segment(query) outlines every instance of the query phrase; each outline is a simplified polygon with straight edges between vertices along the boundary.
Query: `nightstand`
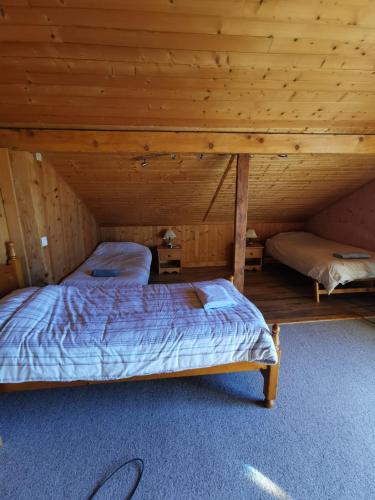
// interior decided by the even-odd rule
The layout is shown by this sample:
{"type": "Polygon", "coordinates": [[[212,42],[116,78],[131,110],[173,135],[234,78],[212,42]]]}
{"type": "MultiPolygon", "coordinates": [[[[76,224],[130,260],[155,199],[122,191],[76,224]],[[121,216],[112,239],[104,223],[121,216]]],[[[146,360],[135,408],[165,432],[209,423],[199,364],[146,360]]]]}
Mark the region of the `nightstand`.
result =
{"type": "Polygon", "coordinates": [[[246,246],[245,255],[245,270],[252,271],[261,271],[263,263],[263,256],[264,246],[260,244],[253,244],[255,245],[246,246]]]}
{"type": "Polygon", "coordinates": [[[157,247],[158,255],[158,274],[167,273],[180,273],[181,269],[181,264],[182,250],[181,246],[174,246],[173,248],[169,248],[163,245],[157,247]]]}

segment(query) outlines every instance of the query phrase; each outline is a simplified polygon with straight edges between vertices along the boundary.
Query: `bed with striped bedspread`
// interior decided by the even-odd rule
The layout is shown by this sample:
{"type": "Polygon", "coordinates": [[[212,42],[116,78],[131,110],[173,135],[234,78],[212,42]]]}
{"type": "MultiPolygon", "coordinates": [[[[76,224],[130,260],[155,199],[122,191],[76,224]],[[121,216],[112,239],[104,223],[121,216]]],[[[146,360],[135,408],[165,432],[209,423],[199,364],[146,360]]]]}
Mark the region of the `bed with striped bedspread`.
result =
{"type": "Polygon", "coordinates": [[[146,285],[149,280],[152,257],[150,249],[143,245],[132,242],[101,242],[91,255],[86,261],[60,283],[65,286],[88,287],[104,286],[109,287],[124,287],[134,285],[146,285]],[[118,271],[118,275],[114,277],[96,277],[92,276],[92,272],[99,269],[118,271]]]}
{"type": "Polygon", "coordinates": [[[35,381],[56,381],[65,382],[77,380],[103,381],[120,379],[136,376],[167,373],[245,361],[253,361],[270,365],[277,364],[277,355],[270,332],[260,311],[229,282],[225,280],[212,281],[223,286],[235,301],[236,306],[206,311],[202,306],[196,293],[194,283],[120,287],[111,288],[104,286],[82,288],[52,285],[41,288],[30,288],[17,291],[0,301],[0,383],[17,383],[35,381]]]}

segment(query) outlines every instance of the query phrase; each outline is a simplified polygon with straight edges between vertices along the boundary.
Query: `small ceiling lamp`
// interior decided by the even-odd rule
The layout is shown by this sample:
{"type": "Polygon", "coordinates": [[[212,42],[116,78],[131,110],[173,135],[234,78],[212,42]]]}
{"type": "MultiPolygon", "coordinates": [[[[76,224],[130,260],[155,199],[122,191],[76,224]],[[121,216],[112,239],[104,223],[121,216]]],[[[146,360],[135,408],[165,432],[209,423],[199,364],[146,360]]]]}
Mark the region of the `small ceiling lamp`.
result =
{"type": "Polygon", "coordinates": [[[251,246],[255,241],[258,237],[256,232],[255,229],[251,228],[246,230],[246,244],[247,246],[251,246]]]}
{"type": "Polygon", "coordinates": [[[163,237],[163,238],[165,241],[168,248],[173,248],[173,241],[176,237],[176,235],[173,230],[169,228],[165,233],[163,237]]]}
{"type": "Polygon", "coordinates": [[[146,166],[147,168],[148,163],[146,159],[144,157],[141,162],[141,167],[145,168],[146,166]]]}

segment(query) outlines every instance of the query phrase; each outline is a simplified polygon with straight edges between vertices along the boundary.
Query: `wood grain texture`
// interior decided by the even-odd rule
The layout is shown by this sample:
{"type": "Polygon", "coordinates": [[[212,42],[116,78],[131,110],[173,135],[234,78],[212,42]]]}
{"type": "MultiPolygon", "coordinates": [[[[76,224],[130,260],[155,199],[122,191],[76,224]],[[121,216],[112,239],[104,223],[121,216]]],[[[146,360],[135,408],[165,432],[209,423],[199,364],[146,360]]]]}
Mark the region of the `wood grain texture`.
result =
{"type": "MultiPolygon", "coordinates": [[[[230,155],[212,154],[197,155],[189,154],[164,155],[160,156],[145,152],[141,155],[69,154],[46,154],[45,156],[91,210],[101,226],[148,226],[232,222],[234,216],[235,168],[228,171],[212,206],[211,203],[228,165],[230,155]],[[147,165],[142,167],[145,158],[147,165]]],[[[252,220],[275,222],[303,221],[310,216],[370,180],[374,177],[374,155],[339,155],[329,154],[319,155],[299,154],[281,158],[277,155],[254,155],[249,176],[249,194],[248,217],[252,220]]]]}
{"type": "MultiPolygon", "coordinates": [[[[182,267],[203,267],[228,265],[232,263],[233,249],[233,239],[234,227],[233,223],[213,223],[192,225],[172,226],[173,230],[177,236],[175,243],[182,246],[182,267]]],[[[163,243],[162,238],[168,226],[125,226],[121,227],[101,227],[101,241],[130,241],[143,244],[147,246],[157,246],[163,243]]],[[[302,222],[294,222],[274,223],[249,221],[250,226],[255,228],[259,238],[264,239],[283,231],[302,230],[304,226],[302,222]]]]}
{"type": "MultiPolygon", "coordinates": [[[[323,299],[319,305],[313,301],[313,288],[311,279],[281,264],[266,262],[262,272],[245,273],[245,294],[262,312],[268,324],[275,323],[288,323],[344,319],[375,318],[375,305],[373,294],[335,295],[323,299]]],[[[151,274],[151,283],[167,283],[203,281],[230,277],[233,270],[229,267],[191,268],[183,268],[181,275],[163,275],[151,274]]]]}
{"type": "MultiPolygon", "coordinates": [[[[249,177],[249,208],[248,217],[257,220],[282,221],[305,220],[312,215],[345,196],[374,178],[375,173],[374,169],[375,159],[373,155],[365,156],[324,154],[326,155],[290,155],[286,157],[280,157],[276,155],[255,155],[251,162],[252,166],[249,177]]],[[[230,172],[217,198],[208,221],[223,220],[229,220],[233,212],[235,177],[234,172],[230,172]]]]}
{"type": "MultiPolygon", "coordinates": [[[[286,134],[235,133],[194,131],[196,132],[140,131],[56,130],[39,130],[33,129],[17,130],[2,128],[0,132],[0,147],[33,152],[40,151],[48,152],[122,154],[136,153],[140,154],[161,153],[215,153],[219,154],[234,153],[273,154],[287,153],[294,154],[375,154],[375,134],[361,135],[329,134],[286,134]]],[[[125,113],[120,110],[121,117],[125,113]]],[[[95,106],[89,108],[96,110],[95,106]]]]}
{"type": "Polygon", "coordinates": [[[142,0],[138,1],[40,0],[4,0],[1,7],[0,24],[0,78],[6,86],[0,92],[0,125],[50,127],[66,126],[81,128],[156,127],[172,129],[190,128],[257,131],[370,133],[375,131],[375,113],[369,104],[374,102],[375,9],[372,1],[294,0],[224,0],[188,1],[142,0]]]}
{"type": "Polygon", "coordinates": [[[218,185],[210,202],[206,212],[203,218],[202,222],[206,221],[215,202],[230,170],[231,169],[235,159],[236,159],[236,155],[231,155],[228,164],[223,173],[221,177],[218,185]]]}
{"type": "Polygon", "coordinates": [[[11,165],[14,178],[16,195],[20,211],[20,216],[27,252],[32,284],[55,283],[81,263],[90,253],[97,243],[97,225],[92,215],[83,203],[47,161],[37,162],[30,153],[22,152],[11,152],[11,165]],[[48,236],[48,246],[42,248],[40,242],[41,236],[48,236]]]}
{"type": "Polygon", "coordinates": [[[5,243],[9,241],[9,234],[7,222],[4,209],[3,200],[1,192],[1,187],[0,190],[0,264],[5,264],[7,259],[5,243]]]}
{"type": "Polygon", "coordinates": [[[19,288],[16,271],[14,263],[8,264],[0,264],[0,298],[1,298],[17,288],[19,288]]]}
{"type": "Polygon", "coordinates": [[[4,214],[6,221],[8,237],[14,244],[16,254],[22,267],[23,275],[27,285],[31,285],[31,278],[25,240],[20,217],[20,209],[15,188],[14,176],[8,149],[0,149],[0,185],[4,214]]]}
{"type": "Polygon", "coordinates": [[[374,163],[374,180],[364,185],[312,217],[307,222],[307,229],[324,238],[359,247],[375,252],[375,160],[374,163]]]}
{"type": "Polygon", "coordinates": [[[243,292],[244,286],[245,249],[246,245],[247,214],[248,212],[248,186],[250,159],[249,154],[241,154],[237,156],[236,177],[235,207],[234,234],[234,254],[233,262],[234,284],[240,292],[243,292]]]}

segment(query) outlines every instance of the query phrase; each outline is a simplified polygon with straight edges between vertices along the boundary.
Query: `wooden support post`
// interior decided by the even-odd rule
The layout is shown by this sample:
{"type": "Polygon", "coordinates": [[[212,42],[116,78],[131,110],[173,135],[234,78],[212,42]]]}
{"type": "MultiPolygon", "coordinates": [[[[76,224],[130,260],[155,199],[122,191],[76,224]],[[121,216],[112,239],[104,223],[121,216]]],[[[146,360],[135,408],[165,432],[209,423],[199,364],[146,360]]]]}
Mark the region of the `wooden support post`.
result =
{"type": "Polygon", "coordinates": [[[265,399],[264,403],[267,408],[272,408],[277,396],[278,376],[279,373],[280,359],[281,354],[280,349],[280,340],[279,336],[280,332],[280,328],[278,324],[274,324],[272,327],[272,335],[274,344],[277,352],[278,358],[278,362],[276,365],[272,365],[268,366],[265,370],[262,370],[262,374],[264,378],[264,393],[265,399]]]}
{"type": "Polygon", "coordinates": [[[236,190],[235,213],[234,244],[234,284],[241,293],[244,289],[244,272],[245,260],[246,238],[247,223],[248,201],[248,188],[249,166],[250,158],[249,154],[239,154],[237,160],[236,190]]]}

